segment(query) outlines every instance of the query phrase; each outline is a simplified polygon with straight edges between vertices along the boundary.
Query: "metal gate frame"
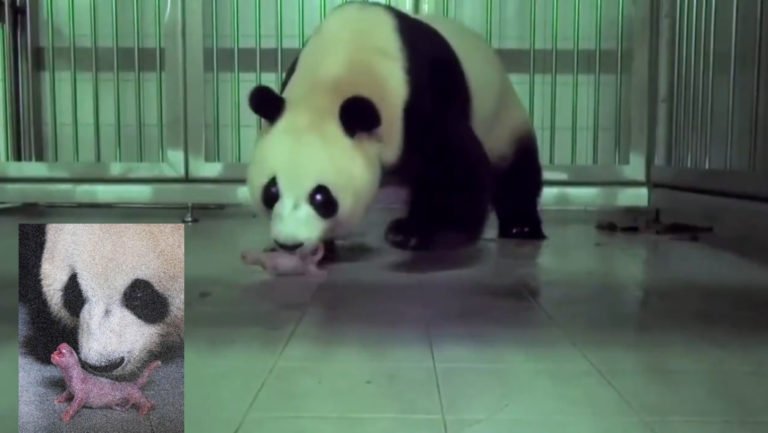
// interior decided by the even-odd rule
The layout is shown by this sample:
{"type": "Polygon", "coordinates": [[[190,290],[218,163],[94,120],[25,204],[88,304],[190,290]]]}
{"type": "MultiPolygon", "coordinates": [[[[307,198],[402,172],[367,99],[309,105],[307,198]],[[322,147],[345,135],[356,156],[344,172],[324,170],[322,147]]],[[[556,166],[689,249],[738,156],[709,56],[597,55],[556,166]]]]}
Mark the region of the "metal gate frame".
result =
{"type": "MultiPolygon", "coordinates": [[[[768,171],[763,172],[714,168],[709,167],[693,168],[686,166],[691,158],[700,158],[703,147],[711,145],[712,137],[703,137],[690,122],[675,118],[675,111],[686,97],[678,98],[680,90],[676,84],[680,77],[687,81],[693,77],[681,75],[677,49],[685,49],[686,41],[680,42],[681,14],[680,5],[684,0],[660,2],[658,15],[659,35],[659,63],[656,75],[660,76],[658,91],[654,103],[659,109],[654,140],[656,144],[649,175],[649,186],[694,192],[761,200],[768,200],[768,171]],[[688,128],[686,136],[674,133],[680,124],[688,128]]],[[[763,5],[757,18],[758,26],[762,23],[762,33],[758,32],[758,39],[762,34],[762,40],[757,40],[755,56],[757,63],[755,74],[755,83],[765,83],[768,78],[768,41],[765,28],[768,22],[768,7],[763,5]]],[[[751,146],[752,158],[757,158],[759,130],[762,124],[759,120],[760,115],[768,113],[768,86],[758,85],[753,102],[753,134],[751,146]]],[[[735,30],[731,37],[731,49],[730,95],[735,84],[735,30]]],[[[738,0],[733,0],[733,11],[724,11],[720,13],[733,13],[732,24],[736,30],[738,0]]],[[[701,101],[703,89],[699,88],[699,103],[703,105],[701,101]]],[[[728,143],[718,143],[730,146],[735,145],[729,138],[728,143]]],[[[728,110],[731,117],[734,109],[732,105],[728,110]]],[[[761,143],[767,149],[768,143],[761,143]]],[[[704,41],[702,36],[702,51],[704,41]]],[[[695,53],[690,56],[695,59],[695,53]]],[[[714,28],[714,23],[709,24],[714,28]]]]}
{"type": "MultiPolygon", "coordinates": [[[[245,164],[205,161],[206,129],[205,114],[200,108],[207,103],[203,89],[205,77],[205,44],[203,31],[205,0],[169,0],[172,4],[169,22],[164,27],[167,78],[164,90],[167,101],[165,115],[165,139],[176,155],[169,163],[147,167],[148,163],[128,164],[84,164],[52,166],[61,171],[50,175],[51,163],[22,163],[0,164],[0,176],[12,181],[0,186],[0,202],[48,202],[166,204],[179,203],[244,204],[250,201],[244,184],[245,164]]],[[[595,166],[544,165],[545,188],[541,205],[549,207],[577,207],[581,208],[627,206],[646,206],[648,202],[647,176],[650,129],[652,125],[650,104],[654,78],[652,66],[652,32],[636,31],[631,43],[632,61],[627,63],[622,101],[633,100],[633,104],[623,104],[621,126],[628,129],[627,140],[628,164],[595,166]]],[[[633,11],[629,16],[635,29],[651,29],[654,2],[643,0],[624,0],[633,11]]],[[[418,12],[435,12],[446,0],[422,0],[418,5],[418,12]]]]}
{"type": "MultiPolygon", "coordinates": [[[[651,54],[654,40],[652,31],[636,31],[631,45],[619,47],[620,52],[628,48],[632,55],[631,62],[621,79],[626,80],[622,87],[621,101],[634,101],[628,108],[621,110],[619,123],[622,128],[628,128],[628,163],[613,165],[543,165],[545,183],[549,185],[645,185],[647,180],[650,123],[652,113],[651,108],[652,98],[649,92],[655,84],[651,54]]],[[[634,12],[629,14],[635,29],[651,29],[653,23],[654,1],[644,0],[613,0],[623,2],[626,7],[634,12]]],[[[436,13],[447,10],[453,0],[421,0],[419,13],[436,13]]]]}
{"type": "MultiPolygon", "coordinates": [[[[14,182],[39,181],[87,182],[92,181],[137,181],[182,180],[186,175],[184,121],[183,114],[172,108],[184,105],[184,61],[183,18],[184,0],[169,0],[171,3],[168,18],[163,27],[166,79],[163,84],[163,91],[166,103],[164,112],[163,135],[165,146],[164,162],[153,163],[149,162],[29,162],[31,161],[0,163],[0,178],[13,180],[14,182]]],[[[29,46],[39,46],[32,39],[29,46]]],[[[9,9],[9,2],[5,1],[5,10],[9,9]]],[[[39,5],[43,2],[34,2],[39,5]]]]}

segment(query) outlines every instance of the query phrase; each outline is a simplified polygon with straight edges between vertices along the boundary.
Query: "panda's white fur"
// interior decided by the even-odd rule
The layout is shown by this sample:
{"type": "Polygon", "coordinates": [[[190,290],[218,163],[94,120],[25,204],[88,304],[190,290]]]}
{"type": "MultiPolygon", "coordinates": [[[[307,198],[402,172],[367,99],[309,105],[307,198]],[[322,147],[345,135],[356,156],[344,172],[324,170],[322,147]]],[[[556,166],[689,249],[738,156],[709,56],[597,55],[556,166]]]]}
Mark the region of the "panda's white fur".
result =
{"type": "Polygon", "coordinates": [[[133,374],[146,362],[149,356],[172,344],[178,343],[183,339],[184,325],[184,229],[182,224],[49,224],[47,228],[45,246],[41,263],[40,274],[43,295],[52,313],[56,318],[77,330],[80,360],[93,365],[101,365],[114,359],[125,357],[123,365],[108,375],[117,376],[133,374]],[[169,316],[158,324],[148,324],[139,319],[123,305],[122,298],[126,287],[137,277],[148,281],[169,300],[169,316]],[[72,273],[76,273],[85,302],[78,318],[70,315],[63,303],[64,288],[72,273]]]}
{"type": "MultiPolygon", "coordinates": [[[[324,239],[344,236],[359,223],[373,199],[380,184],[382,170],[399,162],[403,149],[403,113],[410,92],[402,39],[395,16],[387,9],[369,4],[349,3],[332,11],[311,37],[301,52],[294,72],[283,92],[285,107],[276,125],[267,123],[255,146],[247,171],[247,182],[253,202],[259,212],[269,214],[260,200],[263,186],[275,174],[280,187],[280,199],[270,214],[272,238],[283,243],[302,243],[308,251],[324,239]],[[338,120],[339,106],[348,96],[362,94],[374,103],[381,117],[381,126],[372,134],[347,137],[338,120]],[[308,193],[319,183],[329,186],[340,203],[337,217],[327,220],[320,218],[307,201],[308,193]]],[[[449,43],[457,55],[466,76],[472,101],[472,126],[492,163],[504,163],[515,149],[515,136],[533,130],[527,113],[516,94],[496,52],[480,35],[456,21],[438,16],[414,16],[436,29],[449,43]]]]}

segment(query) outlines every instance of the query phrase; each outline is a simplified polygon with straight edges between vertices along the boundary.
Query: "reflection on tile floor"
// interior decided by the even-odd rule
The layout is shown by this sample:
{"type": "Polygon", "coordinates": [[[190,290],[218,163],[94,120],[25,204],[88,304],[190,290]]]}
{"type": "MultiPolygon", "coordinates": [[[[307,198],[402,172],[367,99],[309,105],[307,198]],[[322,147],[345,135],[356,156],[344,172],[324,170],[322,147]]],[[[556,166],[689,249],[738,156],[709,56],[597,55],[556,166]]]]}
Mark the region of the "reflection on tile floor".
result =
{"type": "Polygon", "coordinates": [[[298,278],[270,279],[239,263],[239,251],[265,243],[267,227],[243,211],[200,212],[201,222],[188,228],[185,403],[187,432],[333,432],[486,433],[509,432],[605,433],[768,432],[768,265],[701,243],[639,235],[597,233],[589,221],[548,215],[548,240],[539,246],[486,240],[476,249],[459,254],[434,254],[409,257],[382,244],[382,229],[389,215],[379,210],[366,225],[369,231],[341,249],[342,262],[332,266],[327,280],[317,283],[298,278]]]}

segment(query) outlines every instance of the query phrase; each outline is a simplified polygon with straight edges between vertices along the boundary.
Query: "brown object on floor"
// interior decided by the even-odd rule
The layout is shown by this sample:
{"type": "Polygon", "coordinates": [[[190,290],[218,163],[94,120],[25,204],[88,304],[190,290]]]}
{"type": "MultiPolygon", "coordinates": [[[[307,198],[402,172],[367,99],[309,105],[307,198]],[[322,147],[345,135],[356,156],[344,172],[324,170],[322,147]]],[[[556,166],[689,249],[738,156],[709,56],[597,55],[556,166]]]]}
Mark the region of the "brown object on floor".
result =
{"type": "Polygon", "coordinates": [[[596,229],[601,231],[605,231],[614,232],[618,231],[619,227],[616,223],[609,221],[601,221],[603,222],[598,222],[596,225],[596,229]]]}
{"type": "Polygon", "coordinates": [[[668,224],[662,224],[661,227],[656,230],[656,234],[688,234],[709,233],[713,231],[713,227],[709,226],[698,226],[682,223],[677,222],[673,222],[668,224]]]}

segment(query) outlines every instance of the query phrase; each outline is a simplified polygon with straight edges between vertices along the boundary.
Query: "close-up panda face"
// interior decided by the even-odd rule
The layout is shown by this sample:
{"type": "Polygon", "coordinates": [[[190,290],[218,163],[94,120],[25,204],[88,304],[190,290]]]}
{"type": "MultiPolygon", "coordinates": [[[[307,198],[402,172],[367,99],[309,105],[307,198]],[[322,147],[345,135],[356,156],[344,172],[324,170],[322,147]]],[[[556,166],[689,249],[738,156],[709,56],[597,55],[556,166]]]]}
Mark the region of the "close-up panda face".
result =
{"type": "Polygon", "coordinates": [[[372,200],[379,185],[380,169],[375,153],[374,141],[361,132],[363,127],[367,131],[373,131],[378,123],[369,119],[367,124],[353,125],[344,111],[353,110],[358,114],[370,108],[370,116],[378,116],[373,105],[362,98],[349,97],[337,112],[327,112],[327,116],[318,118],[316,114],[307,114],[299,107],[288,109],[282,97],[266,87],[257,87],[251,95],[250,104],[255,113],[262,114],[267,124],[256,145],[248,167],[248,185],[253,202],[257,209],[270,217],[270,231],[272,239],[277,247],[287,251],[311,252],[325,239],[346,234],[360,221],[372,200]]]}
{"type": "Polygon", "coordinates": [[[157,224],[72,224],[68,225],[48,225],[47,238],[41,269],[41,280],[44,294],[53,314],[77,330],[80,360],[84,367],[101,376],[118,377],[135,373],[168,342],[180,342],[183,332],[184,233],[181,225],[157,224]]]}

